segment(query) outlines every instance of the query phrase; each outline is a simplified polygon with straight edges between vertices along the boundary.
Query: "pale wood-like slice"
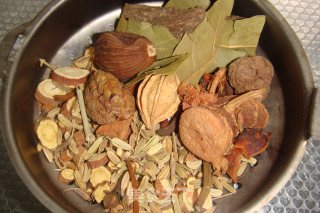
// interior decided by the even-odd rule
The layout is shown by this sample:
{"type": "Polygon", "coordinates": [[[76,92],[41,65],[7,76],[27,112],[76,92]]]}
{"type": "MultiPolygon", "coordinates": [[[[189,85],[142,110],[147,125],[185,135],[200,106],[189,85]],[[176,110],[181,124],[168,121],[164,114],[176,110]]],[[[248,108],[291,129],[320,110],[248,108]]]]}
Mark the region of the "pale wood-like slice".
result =
{"type": "Polygon", "coordinates": [[[62,67],[60,68],[54,69],[51,73],[51,79],[55,81],[56,82],[69,86],[77,86],[82,84],[86,82],[88,77],[90,73],[90,71],[83,69],[72,67],[62,67]]]}
{"type": "Polygon", "coordinates": [[[39,83],[35,93],[35,97],[37,101],[44,105],[57,106],[59,102],[55,100],[54,96],[63,96],[70,92],[70,89],[58,84],[57,84],[50,79],[45,79],[39,83]]]}

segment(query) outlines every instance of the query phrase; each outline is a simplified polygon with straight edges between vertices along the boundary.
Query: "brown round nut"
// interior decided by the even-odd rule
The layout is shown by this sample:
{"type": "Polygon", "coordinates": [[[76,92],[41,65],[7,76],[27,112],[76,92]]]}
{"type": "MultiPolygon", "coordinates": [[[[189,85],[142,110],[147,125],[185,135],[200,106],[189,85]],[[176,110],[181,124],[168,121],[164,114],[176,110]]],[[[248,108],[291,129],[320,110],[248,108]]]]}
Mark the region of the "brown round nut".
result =
{"type": "Polygon", "coordinates": [[[146,37],[129,33],[119,32],[107,32],[100,34],[97,40],[94,45],[95,49],[94,64],[100,69],[111,73],[117,77],[120,81],[124,81],[128,80],[152,64],[156,59],[156,50],[151,42],[146,37]]]}
{"type": "Polygon", "coordinates": [[[271,63],[265,58],[261,56],[255,56],[251,57],[243,57],[236,60],[230,64],[228,72],[228,80],[231,85],[235,90],[238,95],[245,92],[263,88],[269,88],[274,74],[274,69],[271,63]]]}
{"type": "Polygon", "coordinates": [[[111,74],[106,72],[100,71],[96,71],[91,77],[89,81],[86,86],[84,93],[84,98],[88,115],[91,119],[99,124],[105,124],[110,123],[116,120],[125,120],[132,117],[134,113],[135,109],[135,104],[134,97],[130,94],[128,90],[124,88],[121,82],[115,77],[111,74]]]}

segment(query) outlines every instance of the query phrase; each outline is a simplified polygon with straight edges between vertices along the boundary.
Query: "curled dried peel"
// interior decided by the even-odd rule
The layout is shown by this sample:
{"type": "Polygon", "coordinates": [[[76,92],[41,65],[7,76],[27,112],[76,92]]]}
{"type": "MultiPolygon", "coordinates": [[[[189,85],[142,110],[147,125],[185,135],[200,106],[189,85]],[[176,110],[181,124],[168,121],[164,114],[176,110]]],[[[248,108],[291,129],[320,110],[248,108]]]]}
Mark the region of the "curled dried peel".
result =
{"type": "Polygon", "coordinates": [[[161,75],[153,75],[146,78],[141,84],[138,89],[137,98],[139,111],[145,124],[148,129],[156,129],[158,124],[162,121],[174,115],[177,110],[180,103],[179,95],[177,93],[177,89],[180,83],[176,75],[167,75],[169,76],[161,75]]]}
{"type": "Polygon", "coordinates": [[[179,131],[181,139],[184,145],[195,155],[203,160],[211,163],[218,171],[221,169],[224,171],[227,169],[227,165],[225,165],[226,160],[224,159],[224,155],[230,150],[232,142],[233,136],[233,132],[226,118],[219,113],[220,112],[215,112],[205,108],[199,107],[193,107],[183,112],[180,119],[179,127],[179,131]]]}

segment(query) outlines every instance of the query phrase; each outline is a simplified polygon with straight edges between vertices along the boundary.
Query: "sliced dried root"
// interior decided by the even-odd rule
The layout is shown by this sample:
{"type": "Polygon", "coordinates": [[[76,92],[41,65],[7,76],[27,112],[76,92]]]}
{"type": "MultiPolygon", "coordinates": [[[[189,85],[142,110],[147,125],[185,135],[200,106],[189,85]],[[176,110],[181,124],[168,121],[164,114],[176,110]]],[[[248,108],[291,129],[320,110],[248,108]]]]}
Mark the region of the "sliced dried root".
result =
{"type": "Polygon", "coordinates": [[[86,82],[87,80],[87,78],[90,73],[90,71],[83,69],[71,67],[62,67],[60,68],[54,69],[51,73],[51,79],[56,82],[69,86],[77,86],[82,84],[86,82]]]}
{"type": "Polygon", "coordinates": [[[38,84],[35,94],[35,97],[37,101],[44,105],[49,105],[56,106],[60,103],[56,101],[54,97],[57,96],[63,96],[67,94],[71,91],[70,89],[63,86],[55,83],[50,79],[46,79],[42,81],[38,84]]]}
{"type": "Polygon", "coordinates": [[[58,179],[62,182],[68,184],[72,182],[73,181],[75,177],[74,176],[74,170],[70,169],[63,169],[60,173],[59,177],[58,179]]]}
{"type": "Polygon", "coordinates": [[[104,185],[100,186],[99,186],[94,190],[93,194],[92,194],[94,198],[96,201],[96,202],[100,203],[104,200],[106,193],[106,192],[110,190],[110,186],[109,183],[105,183],[104,185]]]}
{"type": "Polygon", "coordinates": [[[106,167],[102,166],[94,169],[93,169],[90,177],[90,181],[93,187],[94,187],[101,183],[106,182],[110,182],[111,178],[111,174],[109,170],[106,167]]]}
{"type": "Polygon", "coordinates": [[[42,119],[44,120],[40,120],[36,125],[36,133],[40,141],[41,145],[49,149],[55,149],[58,145],[58,127],[57,123],[50,119],[42,119]]]}

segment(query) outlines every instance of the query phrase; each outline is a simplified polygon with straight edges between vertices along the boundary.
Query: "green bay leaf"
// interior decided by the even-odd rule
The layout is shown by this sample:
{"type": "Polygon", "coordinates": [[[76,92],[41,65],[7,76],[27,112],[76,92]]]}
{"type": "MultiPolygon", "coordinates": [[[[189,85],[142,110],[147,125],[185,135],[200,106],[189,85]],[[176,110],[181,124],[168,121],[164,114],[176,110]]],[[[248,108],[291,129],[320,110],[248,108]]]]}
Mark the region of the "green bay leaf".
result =
{"type": "Polygon", "coordinates": [[[227,19],[231,14],[234,2],[233,0],[219,0],[206,12],[206,17],[191,34],[185,35],[177,46],[173,54],[189,53],[190,55],[176,71],[176,73],[180,80],[192,84],[197,84],[202,75],[207,72],[208,73],[214,71],[216,68],[225,66],[235,59],[250,54],[254,54],[264,22],[264,18],[261,16],[253,17],[248,19],[234,20],[227,19]]]}
{"type": "Polygon", "coordinates": [[[260,34],[264,26],[266,17],[264,16],[254,16],[254,17],[238,20],[230,20],[227,22],[229,26],[224,35],[224,39],[219,46],[230,49],[235,49],[246,52],[250,55],[254,55],[259,41],[260,34]]]}
{"type": "Polygon", "coordinates": [[[136,21],[129,19],[127,22],[127,27],[126,32],[141,35],[147,37],[154,45],[157,51],[157,59],[161,59],[169,57],[172,55],[174,49],[178,43],[180,39],[175,38],[172,34],[166,27],[158,25],[153,25],[147,22],[142,22],[136,21]]]}
{"type": "Polygon", "coordinates": [[[116,29],[116,31],[121,32],[126,32],[127,28],[128,22],[122,15],[119,19],[116,29]]]}
{"type": "Polygon", "coordinates": [[[167,66],[180,58],[184,56],[182,55],[177,55],[173,56],[166,58],[155,61],[152,65],[147,68],[136,75],[140,75],[147,71],[152,70],[153,70],[163,67],[167,66]]]}
{"type": "Polygon", "coordinates": [[[147,76],[153,74],[157,74],[168,75],[172,74],[182,66],[183,62],[187,59],[189,55],[185,54],[187,55],[182,55],[171,57],[167,59],[164,59],[158,62],[159,65],[160,63],[162,67],[158,68],[156,66],[152,69],[151,70],[148,68],[144,71],[140,73],[135,77],[129,81],[130,82],[125,83],[125,87],[128,87],[137,83],[140,81],[141,81],[147,76]],[[173,62],[171,61],[174,60],[173,62]]]}
{"type": "Polygon", "coordinates": [[[208,8],[210,4],[210,0],[171,0],[166,3],[165,7],[170,7],[180,9],[186,9],[196,7],[201,7],[205,9],[207,9],[208,8]]]}

